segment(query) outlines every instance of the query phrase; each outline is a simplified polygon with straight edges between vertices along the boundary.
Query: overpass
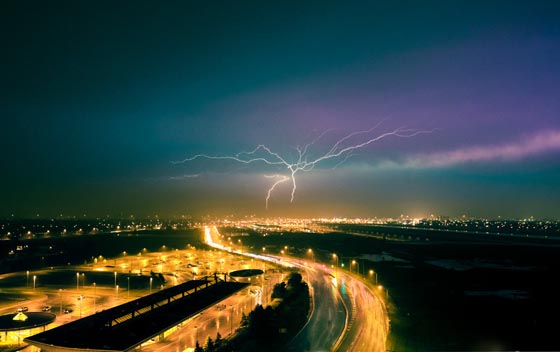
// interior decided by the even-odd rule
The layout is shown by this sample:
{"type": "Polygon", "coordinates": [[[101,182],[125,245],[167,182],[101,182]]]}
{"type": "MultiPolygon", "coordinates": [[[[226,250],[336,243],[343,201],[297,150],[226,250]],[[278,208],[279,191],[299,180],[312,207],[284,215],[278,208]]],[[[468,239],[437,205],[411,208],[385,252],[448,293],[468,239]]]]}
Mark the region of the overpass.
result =
{"type": "Polygon", "coordinates": [[[28,337],[24,341],[47,352],[74,351],[130,351],[153,338],[160,336],[166,331],[188,319],[204,309],[246,287],[249,284],[230,281],[221,281],[215,276],[213,281],[206,279],[189,281],[128,302],[123,304],[44,332],[28,337]]]}

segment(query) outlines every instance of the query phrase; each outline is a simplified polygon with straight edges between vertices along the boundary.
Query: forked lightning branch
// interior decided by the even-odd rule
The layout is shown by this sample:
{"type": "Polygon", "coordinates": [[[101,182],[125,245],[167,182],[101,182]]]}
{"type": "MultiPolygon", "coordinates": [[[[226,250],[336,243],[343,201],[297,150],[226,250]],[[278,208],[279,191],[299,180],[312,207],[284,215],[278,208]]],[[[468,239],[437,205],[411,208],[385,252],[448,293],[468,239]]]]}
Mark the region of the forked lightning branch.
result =
{"type": "Polygon", "coordinates": [[[434,132],[430,130],[411,129],[403,127],[381,133],[374,133],[379,126],[379,124],[367,130],[356,131],[346,135],[330,145],[327,152],[313,157],[311,151],[321,139],[325,139],[332,130],[325,131],[309,143],[301,147],[295,147],[297,154],[294,161],[273,151],[267,146],[262,144],[250,151],[245,151],[232,155],[218,155],[198,154],[172,163],[179,164],[192,162],[198,159],[205,159],[219,161],[232,161],[244,164],[262,164],[278,168],[278,173],[271,175],[264,175],[265,178],[274,180],[266,192],[265,205],[267,209],[271,195],[278,186],[284,183],[291,183],[290,203],[294,201],[297,188],[297,174],[301,172],[309,172],[320,164],[329,161],[339,161],[334,167],[340,166],[355,152],[383,139],[391,137],[410,138],[422,134],[434,132]]]}

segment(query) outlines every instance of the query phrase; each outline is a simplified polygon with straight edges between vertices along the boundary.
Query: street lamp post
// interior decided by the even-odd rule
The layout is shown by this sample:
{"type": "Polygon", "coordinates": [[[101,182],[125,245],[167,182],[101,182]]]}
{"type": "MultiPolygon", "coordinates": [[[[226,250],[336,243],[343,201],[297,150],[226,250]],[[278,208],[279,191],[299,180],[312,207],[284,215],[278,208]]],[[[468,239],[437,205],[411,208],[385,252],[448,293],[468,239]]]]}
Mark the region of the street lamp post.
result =
{"type": "Polygon", "coordinates": [[[117,273],[115,270],[114,275],[114,286],[117,287],[117,273]]]}
{"type": "Polygon", "coordinates": [[[360,274],[359,267],[359,262],[355,261],[357,260],[352,260],[351,264],[354,265],[358,266],[357,267],[357,272],[358,276],[360,274]]]}
{"type": "Polygon", "coordinates": [[[77,283],[77,291],[79,291],[79,273],[76,273],[77,283]]]}
{"type": "Polygon", "coordinates": [[[315,261],[314,257],[314,253],[312,249],[310,247],[307,252],[311,255],[312,259],[312,261],[315,261]]]}
{"type": "Polygon", "coordinates": [[[230,306],[230,310],[231,308],[230,313],[230,335],[232,334],[232,330],[233,314],[233,306],[230,306]]]}
{"type": "Polygon", "coordinates": [[[93,282],[94,290],[94,312],[96,312],[96,284],[97,283],[93,282]]]}
{"type": "Polygon", "coordinates": [[[29,287],[29,270],[27,270],[26,273],[27,276],[26,281],[26,287],[29,287]]]}
{"type": "Polygon", "coordinates": [[[33,278],[33,288],[35,291],[36,283],[36,275],[34,275],[33,278]]]}
{"type": "Polygon", "coordinates": [[[150,282],[149,280],[150,284],[149,288],[150,287],[149,293],[151,294],[152,292],[152,285],[153,279],[154,278],[150,277],[150,282]]]}
{"type": "Polygon", "coordinates": [[[130,277],[127,277],[127,286],[128,284],[127,291],[127,298],[131,297],[130,296],[130,277]]]}
{"type": "MultiPolygon", "coordinates": [[[[385,288],[386,297],[387,299],[389,295],[388,291],[389,292],[387,288],[385,288]]],[[[379,285],[378,288],[380,290],[383,292],[383,286],[381,285],[379,285]]]]}
{"type": "Polygon", "coordinates": [[[117,284],[115,288],[116,290],[116,299],[118,299],[118,293],[119,287],[117,284]]]}
{"type": "Polygon", "coordinates": [[[333,254],[333,259],[336,259],[335,273],[335,277],[337,280],[337,269],[339,264],[338,257],[336,254],[333,254]]]}

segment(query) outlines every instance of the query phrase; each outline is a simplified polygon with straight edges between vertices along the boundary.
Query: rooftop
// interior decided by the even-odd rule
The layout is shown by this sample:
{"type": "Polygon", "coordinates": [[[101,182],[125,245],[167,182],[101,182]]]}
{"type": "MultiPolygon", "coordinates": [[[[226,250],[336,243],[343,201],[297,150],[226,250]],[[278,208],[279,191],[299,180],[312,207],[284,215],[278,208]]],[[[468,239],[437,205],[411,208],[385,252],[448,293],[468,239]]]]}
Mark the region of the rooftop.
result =
{"type": "Polygon", "coordinates": [[[244,283],[216,281],[202,280],[193,280],[157,292],[151,295],[140,298],[45,332],[40,333],[25,339],[25,341],[46,351],[53,350],[60,348],[80,350],[127,351],[189,318],[216,302],[225,298],[249,285],[244,283]]]}

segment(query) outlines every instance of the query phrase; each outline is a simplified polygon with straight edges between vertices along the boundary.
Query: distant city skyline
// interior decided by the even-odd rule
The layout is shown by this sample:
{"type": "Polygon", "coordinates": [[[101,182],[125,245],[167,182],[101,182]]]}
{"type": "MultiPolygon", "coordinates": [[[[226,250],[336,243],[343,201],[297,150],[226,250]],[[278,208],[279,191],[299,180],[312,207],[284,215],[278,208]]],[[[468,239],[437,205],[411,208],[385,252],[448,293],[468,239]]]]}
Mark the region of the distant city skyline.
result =
{"type": "MultiPolygon", "coordinates": [[[[431,214],[496,218],[560,218],[560,4],[556,1],[429,1],[420,3],[307,1],[302,3],[270,2],[212,3],[129,1],[115,3],[62,1],[56,3],[7,1],[1,6],[0,23],[7,54],[0,58],[2,78],[0,99],[2,171],[0,175],[0,217],[57,217],[60,213],[96,217],[134,214],[138,216],[215,215],[254,215],[262,217],[397,217],[402,214],[420,218],[431,214]],[[337,141],[357,131],[366,131],[379,124],[372,136],[401,128],[431,132],[408,138],[387,137],[297,175],[297,193],[289,183],[286,165],[245,164],[229,160],[198,160],[176,164],[195,155],[232,156],[264,144],[291,164],[298,160],[297,150],[326,133],[309,148],[308,161],[326,154],[337,141]]],[[[344,140],[345,146],[360,143],[362,135],[344,140]]]]}

